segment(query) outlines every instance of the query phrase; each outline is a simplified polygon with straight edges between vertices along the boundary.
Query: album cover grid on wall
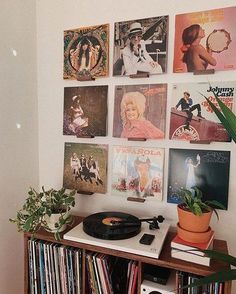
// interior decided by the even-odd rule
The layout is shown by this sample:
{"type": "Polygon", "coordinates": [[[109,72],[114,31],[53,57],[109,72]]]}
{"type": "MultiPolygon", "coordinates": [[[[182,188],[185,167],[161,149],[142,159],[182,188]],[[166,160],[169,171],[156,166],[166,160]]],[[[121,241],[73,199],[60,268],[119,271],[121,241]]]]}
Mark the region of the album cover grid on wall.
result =
{"type": "MultiPolygon", "coordinates": [[[[227,70],[236,69],[236,57],[232,54],[235,44],[231,41],[236,34],[234,29],[236,22],[233,15],[236,11],[236,7],[218,9],[177,15],[175,19],[175,42],[173,66],[173,73],[203,71],[208,69],[227,70]]],[[[230,137],[202,96],[204,95],[217,105],[213,92],[229,107],[233,110],[235,82],[194,83],[180,83],[172,85],[169,139],[174,140],[201,141],[207,140],[229,142],[230,137]]],[[[118,22],[114,24],[113,76],[127,76],[145,73],[152,74],[166,73],[167,66],[168,22],[170,16],[161,16],[142,19],[118,22]]],[[[136,85],[115,85],[113,123],[113,137],[133,139],[164,139],[166,130],[167,84],[140,84],[136,85]]],[[[141,146],[140,147],[121,146],[113,146],[113,170],[111,182],[111,190],[114,195],[129,195],[138,198],[153,198],[159,200],[163,199],[163,183],[164,149],[141,146]]],[[[218,173],[214,174],[214,169],[224,171],[227,175],[218,191],[217,198],[226,208],[228,203],[228,190],[230,155],[229,151],[169,149],[169,164],[167,202],[179,203],[179,190],[184,187],[191,189],[188,180],[192,179],[192,186],[197,185],[208,195],[215,182],[219,183],[218,173]],[[172,156],[178,162],[179,168],[170,167],[172,156]]],[[[109,77],[109,24],[104,25],[87,27],[64,31],[64,79],[88,80],[92,77],[109,77]]],[[[63,134],[84,137],[107,136],[107,104],[108,86],[101,86],[67,87],[64,90],[63,134]]],[[[63,186],[67,188],[96,193],[107,193],[107,159],[108,145],[76,143],[65,143],[63,186]]]]}

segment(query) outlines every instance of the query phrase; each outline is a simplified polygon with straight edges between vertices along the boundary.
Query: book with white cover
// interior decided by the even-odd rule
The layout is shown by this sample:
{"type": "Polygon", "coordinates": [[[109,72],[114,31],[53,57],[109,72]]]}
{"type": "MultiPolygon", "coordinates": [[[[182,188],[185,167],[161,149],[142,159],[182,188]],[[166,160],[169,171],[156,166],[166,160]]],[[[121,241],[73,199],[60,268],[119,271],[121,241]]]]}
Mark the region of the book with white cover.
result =
{"type": "Polygon", "coordinates": [[[83,223],[81,223],[68,232],[64,235],[64,239],[77,242],[99,246],[107,248],[109,243],[109,248],[112,249],[131,253],[149,257],[158,258],[161,252],[167,233],[169,229],[170,225],[166,221],[158,225],[161,229],[151,230],[149,228],[149,224],[145,223],[142,224],[140,233],[135,236],[131,238],[120,240],[109,240],[99,239],[91,236],[87,234],[83,231],[83,223]],[[139,243],[140,239],[144,233],[154,234],[155,238],[150,246],[144,245],[139,243]]]}
{"type": "Polygon", "coordinates": [[[207,266],[210,266],[210,257],[205,256],[201,256],[196,254],[192,251],[183,251],[176,249],[172,248],[171,251],[171,257],[183,260],[190,262],[199,264],[207,266]]]}

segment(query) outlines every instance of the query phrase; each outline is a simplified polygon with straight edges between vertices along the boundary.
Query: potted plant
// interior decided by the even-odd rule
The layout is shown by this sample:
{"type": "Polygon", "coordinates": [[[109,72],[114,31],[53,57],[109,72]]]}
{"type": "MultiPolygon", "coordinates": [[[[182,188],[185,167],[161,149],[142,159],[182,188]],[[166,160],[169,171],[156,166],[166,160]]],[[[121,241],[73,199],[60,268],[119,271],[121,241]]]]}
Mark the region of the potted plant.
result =
{"type": "MultiPolygon", "coordinates": [[[[208,102],[212,109],[215,113],[221,122],[232,138],[236,144],[236,117],[234,113],[218,98],[214,91],[212,91],[219,106],[219,110],[207,97],[200,93],[208,102]]],[[[197,281],[186,286],[183,288],[200,286],[208,283],[223,282],[232,280],[236,280],[236,270],[235,268],[225,271],[220,271],[198,280],[197,281]]],[[[202,250],[206,255],[213,259],[225,262],[231,266],[236,267],[236,258],[233,256],[212,250],[202,250]]]]}
{"type": "Polygon", "coordinates": [[[182,202],[177,207],[179,222],[177,228],[177,232],[179,237],[187,241],[196,243],[203,242],[207,242],[211,234],[211,230],[209,226],[211,217],[214,211],[219,220],[218,214],[215,208],[226,209],[222,204],[215,200],[210,201],[210,200],[203,201],[202,196],[203,198],[202,191],[197,187],[192,187],[191,191],[187,189],[181,189],[181,195],[182,202]],[[194,192],[193,194],[192,189],[194,192]]]}
{"type": "Polygon", "coordinates": [[[46,191],[42,186],[42,192],[37,192],[34,188],[30,188],[28,192],[28,196],[25,201],[22,208],[17,213],[16,218],[11,219],[9,220],[17,225],[18,231],[29,232],[34,235],[41,227],[48,231],[54,233],[55,238],[60,241],[60,233],[65,229],[66,225],[72,222],[72,217],[69,213],[70,209],[75,206],[75,191],[68,192],[67,194],[64,188],[59,190],[51,189],[46,191]]]}

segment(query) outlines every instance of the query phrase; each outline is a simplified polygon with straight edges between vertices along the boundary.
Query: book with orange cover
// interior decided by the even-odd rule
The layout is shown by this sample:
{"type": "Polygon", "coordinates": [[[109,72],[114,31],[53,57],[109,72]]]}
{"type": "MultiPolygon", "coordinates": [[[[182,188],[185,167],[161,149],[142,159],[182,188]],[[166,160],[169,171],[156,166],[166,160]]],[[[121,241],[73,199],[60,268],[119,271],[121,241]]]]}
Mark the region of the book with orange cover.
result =
{"type": "MultiPolygon", "coordinates": [[[[199,249],[201,250],[212,249],[213,245],[214,235],[215,235],[213,230],[210,238],[208,242],[200,243],[195,243],[186,241],[182,239],[177,235],[172,239],[171,243],[171,247],[174,249],[178,249],[183,251],[199,249]]],[[[195,254],[202,256],[204,256],[204,253],[200,251],[194,251],[195,254]]]]}

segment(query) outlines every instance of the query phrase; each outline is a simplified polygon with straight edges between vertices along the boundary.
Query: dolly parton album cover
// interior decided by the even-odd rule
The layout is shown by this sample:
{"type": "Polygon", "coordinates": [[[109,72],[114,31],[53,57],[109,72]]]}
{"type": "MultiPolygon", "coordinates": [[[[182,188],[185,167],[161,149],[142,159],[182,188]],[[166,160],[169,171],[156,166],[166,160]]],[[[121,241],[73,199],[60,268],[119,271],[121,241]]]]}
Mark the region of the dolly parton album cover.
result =
{"type": "Polygon", "coordinates": [[[95,78],[98,77],[105,77],[109,75],[109,24],[102,24],[104,25],[93,26],[74,29],[64,31],[64,79],[74,79],[83,80],[84,77],[90,76],[95,78]]]}
{"type": "Polygon", "coordinates": [[[167,51],[168,29],[168,16],[159,16],[150,18],[117,22],[114,25],[114,43],[113,66],[113,76],[118,76],[138,74],[140,73],[157,74],[165,73],[167,66],[167,51]]]}
{"type": "Polygon", "coordinates": [[[219,97],[224,104],[232,110],[235,102],[235,97],[236,81],[229,81],[225,82],[211,82],[211,84],[207,83],[182,83],[173,85],[172,95],[169,139],[196,141],[202,140],[215,141],[231,141],[230,137],[228,133],[213,111],[209,104],[203,96],[207,97],[218,109],[220,109],[215,97],[214,92],[219,97]]]}
{"type": "Polygon", "coordinates": [[[107,189],[107,163],[108,145],[100,144],[71,143],[65,143],[64,160],[63,188],[73,189],[77,190],[79,194],[79,192],[89,192],[100,193],[105,194],[107,189]]]}
{"type": "Polygon", "coordinates": [[[68,87],[64,88],[64,109],[63,132],[64,135],[75,135],[78,137],[83,137],[106,136],[107,124],[107,98],[108,86],[87,86],[85,87],[68,87]]]}
{"type": "Polygon", "coordinates": [[[182,14],[176,15],[175,22],[175,43],[174,56],[173,71],[176,73],[200,71],[204,71],[209,69],[222,70],[231,70],[236,69],[236,57],[235,53],[236,49],[236,7],[230,7],[226,8],[223,8],[205,11],[182,14]]]}
{"type": "Polygon", "coordinates": [[[190,190],[195,186],[196,186],[202,191],[204,200],[216,200],[223,204],[227,210],[228,202],[229,172],[230,168],[230,151],[209,150],[181,149],[170,149],[169,154],[169,164],[168,187],[167,203],[181,203],[180,194],[181,187],[190,190]]]}
{"type": "Polygon", "coordinates": [[[139,85],[134,85],[116,86],[115,89],[114,115],[113,126],[113,137],[130,138],[162,139],[166,136],[165,135],[166,107],[167,93],[167,84],[152,84],[146,85],[143,84],[139,85]]]}
{"type": "Polygon", "coordinates": [[[115,195],[123,195],[129,197],[142,198],[153,197],[157,200],[162,200],[163,192],[163,176],[164,154],[164,149],[158,148],[149,148],[125,146],[113,146],[113,155],[112,186],[112,193],[115,195]]]}

